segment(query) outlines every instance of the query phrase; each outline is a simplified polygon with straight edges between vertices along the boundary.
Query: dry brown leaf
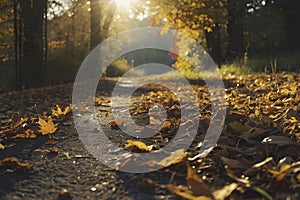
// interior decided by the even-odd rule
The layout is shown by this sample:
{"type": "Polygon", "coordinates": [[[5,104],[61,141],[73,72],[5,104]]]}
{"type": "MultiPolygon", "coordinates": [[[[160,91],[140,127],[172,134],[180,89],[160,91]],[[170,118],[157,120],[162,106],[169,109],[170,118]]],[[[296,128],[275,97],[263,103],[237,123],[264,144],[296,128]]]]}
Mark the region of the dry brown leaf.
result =
{"type": "Polygon", "coordinates": [[[264,160],[260,162],[253,165],[252,168],[259,168],[263,166],[273,160],[273,158],[271,157],[269,157],[264,160]]]}
{"type": "Polygon", "coordinates": [[[239,134],[250,130],[253,127],[248,126],[250,125],[245,125],[237,121],[235,121],[228,124],[228,125],[232,130],[235,134],[239,134]]]}
{"type": "Polygon", "coordinates": [[[150,124],[153,125],[160,125],[162,122],[159,120],[151,116],[150,115],[150,119],[148,120],[150,120],[150,124]]]}
{"type": "Polygon", "coordinates": [[[244,136],[248,138],[255,138],[269,131],[269,130],[256,127],[254,127],[246,131],[241,135],[244,136]]]}
{"type": "Polygon", "coordinates": [[[213,194],[215,200],[223,200],[227,198],[238,186],[238,184],[236,183],[232,183],[230,184],[225,186],[219,189],[214,191],[213,194]]]}
{"type": "Polygon", "coordinates": [[[17,122],[14,126],[14,128],[16,128],[22,125],[28,121],[28,117],[24,117],[26,118],[21,118],[19,122],[17,122]]]}
{"type": "Polygon", "coordinates": [[[48,121],[46,121],[41,118],[40,117],[38,122],[39,126],[39,130],[38,130],[42,135],[53,134],[57,129],[57,125],[59,124],[54,124],[52,118],[50,117],[49,116],[48,121]]]}
{"type": "Polygon", "coordinates": [[[176,151],[171,153],[171,155],[165,158],[159,162],[157,163],[160,165],[166,167],[172,165],[174,165],[180,163],[184,161],[186,157],[186,154],[184,149],[178,149],[180,150],[176,150],[176,151]]]}
{"type": "Polygon", "coordinates": [[[49,149],[51,153],[58,153],[59,152],[59,148],[55,147],[53,147],[49,149]]]}
{"type": "Polygon", "coordinates": [[[246,187],[250,187],[250,182],[248,178],[249,177],[246,177],[240,178],[235,175],[229,168],[228,166],[225,166],[226,171],[228,176],[229,177],[238,182],[245,184],[246,187]]]}
{"type": "Polygon", "coordinates": [[[67,197],[71,197],[71,195],[67,189],[64,188],[59,191],[59,196],[67,197]]]}
{"type": "Polygon", "coordinates": [[[36,135],[34,130],[29,129],[25,131],[25,137],[31,139],[35,138],[38,136],[36,135]]]}
{"type": "Polygon", "coordinates": [[[18,134],[12,137],[13,138],[15,139],[20,138],[24,139],[25,138],[29,139],[33,139],[37,137],[37,135],[36,135],[34,130],[29,129],[27,130],[26,130],[24,134],[18,134]]]}
{"type": "Polygon", "coordinates": [[[139,150],[145,152],[150,152],[151,150],[151,148],[147,146],[144,142],[132,140],[127,140],[127,144],[125,145],[125,149],[128,149],[130,151],[139,150]]]}
{"type": "Polygon", "coordinates": [[[56,145],[58,143],[56,141],[52,140],[49,141],[45,144],[52,145],[56,145]]]}
{"type": "Polygon", "coordinates": [[[95,97],[94,100],[95,104],[100,105],[107,104],[111,102],[110,100],[102,98],[95,97]]]}
{"type": "Polygon", "coordinates": [[[115,120],[113,121],[112,121],[109,123],[112,128],[114,128],[124,126],[124,124],[125,124],[123,120],[115,120]]]}
{"type": "Polygon", "coordinates": [[[246,170],[245,174],[250,176],[255,174],[258,171],[265,165],[271,161],[273,161],[273,158],[271,157],[269,157],[264,160],[260,162],[255,164],[250,168],[247,170],[246,170]]]}
{"type": "Polygon", "coordinates": [[[4,144],[3,146],[0,142],[0,150],[5,150],[4,144]]]}
{"type": "Polygon", "coordinates": [[[281,166],[279,170],[267,169],[268,173],[269,171],[277,181],[281,181],[287,174],[286,173],[291,167],[293,165],[288,164],[284,164],[286,165],[281,166]]]}
{"type": "Polygon", "coordinates": [[[200,196],[195,196],[191,190],[188,187],[184,186],[177,186],[171,185],[167,185],[162,187],[177,195],[180,197],[181,197],[188,200],[212,200],[212,198],[204,195],[200,196]]]}
{"type": "Polygon", "coordinates": [[[187,168],[187,176],[186,178],[187,182],[191,189],[194,196],[203,196],[212,197],[211,193],[208,187],[204,182],[189,165],[187,168]]]}
{"type": "Polygon", "coordinates": [[[2,167],[6,168],[9,172],[13,172],[17,170],[17,169],[24,168],[29,169],[34,165],[27,163],[23,163],[19,161],[16,157],[8,157],[2,160],[0,160],[0,167],[2,167]]]}
{"type": "Polygon", "coordinates": [[[280,136],[272,135],[274,136],[270,136],[263,139],[262,143],[271,144],[275,144],[279,146],[284,146],[291,145],[295,144],[296,145],[298,144],[296,143],[289,138],[289,137],[284,136],[280,136]]]}
{"type": "Polygon", "coordinates": [[[229,159],[222,156],[220,158],[225,166],[226,165],[227,165],[231,168],[238,169],[242,169],[246,167],[246,165],[245,164],[240,162],[239,160],[229,159]]]}
{"type": "Polygon", "coordinates": [[[172,123],[169,121],[165,121],[163,127],[164,128],[170,130],[172,127],[172,123]]]}
{"type": "Polygon", "coordinates": [[[59,105],[56,105],[56,109],[52,109],[51,111],[53,116],[58,117],[62,115],[66,115],[72,110],[72,106],[70,105],[66,107],[65,108],[63,112],[61,108],[59,105]]]}

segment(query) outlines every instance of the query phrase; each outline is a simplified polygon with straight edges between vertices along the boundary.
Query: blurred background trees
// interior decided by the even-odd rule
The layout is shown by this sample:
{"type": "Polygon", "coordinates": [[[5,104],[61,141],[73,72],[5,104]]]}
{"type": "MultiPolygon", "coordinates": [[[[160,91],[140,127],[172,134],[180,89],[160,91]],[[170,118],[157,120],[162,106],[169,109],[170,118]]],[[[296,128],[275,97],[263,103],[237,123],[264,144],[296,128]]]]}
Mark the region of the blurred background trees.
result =
{"type": "MultiPolygon", "coordinates": [[[[0,90],[18,89],[73,81],[77,71],[85,56],[96,46],[106,38],[119,32],[137,27],[154,26],[165,28],[173,28],[195,39],[207,49],[215,61],[220,67],[230,65],[243,66],[256,71],[270,71],[275,62],[278,70],[284,70],[295,71],[299,70],[300,56],[299,58],[300,32],[299,13],[300,2],[296,0],[163,0],[136,0],[132,6],[126,6],[130,1],[116,0],[105,1],[100,0],[0,0],[0,90]]],[[[108,74],[121,74],[117,71],[120,64],[120,69],[128,69],[160,53],[153,51],[141,51],[131,53],[118,61],[119,65],[113,64],[114,69],[108,70],[108,74]]],[[[181,58],[172,56],[174,62],[170,59],[162,58],[162,63],[175,63],[174,66],[183,72],[193,68],[181,58]]],[[[183,41],[179,41],[174,48],[184,51],[188,47],[183,41]]]]}

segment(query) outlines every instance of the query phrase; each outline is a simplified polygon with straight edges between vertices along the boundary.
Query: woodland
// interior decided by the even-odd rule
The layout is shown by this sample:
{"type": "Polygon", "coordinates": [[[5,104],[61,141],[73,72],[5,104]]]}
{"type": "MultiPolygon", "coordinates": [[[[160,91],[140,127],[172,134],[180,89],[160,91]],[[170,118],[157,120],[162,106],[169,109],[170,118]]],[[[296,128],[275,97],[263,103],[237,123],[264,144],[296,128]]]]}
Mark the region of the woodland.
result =
{"type": "MultiPolygon", "coordinates": [[[[295,0],[76,0],[0,0],[0,199],[188,199],[193,200],[258,199],[299,199],[300,177],[300,15],[300,1],[295,0]],[[184,39],[174,39],[172,48],[168,51],[151,48],[133,50],[118,57],[106,67],[98,66],[103,75],[99,79],[95,95],[86,97],[86,102],[75,103],[76,77],[89,56],[102,44],[124,32],[144,28],[158,28],[157,37],[164,38],[170,29],[183,34],[202,46],[217,68],[211,72],[201,65],[195,66],[181,54],[201,60],[200,54],[184,39]],[[98,159],[86,144],[82,132],[76,123],[78,119],[87,127],[83,132],[103,131],[107,139],[118,148],[114,149],[107,143],[101,143],[101,156],[110,155],[104,161],[98,159]],[[222,125],[217,142],[208,149],[205,142],[211,126],[215,126],[216,119],[220,119],[222,125]],[[191,140],[189,147],[166,152],[168,145],[183,143],[191,140]],[[209,84],[218,82],[219,76],[223,86],[220,97],[217,90],[212,92],[209,84]],[[158,160],[148,160],[146,154],[161,153],[166,156],[158,160]],[[125,172],[121,169],[153,169],[158,169],[140,173],[125,172]],[[94,129],[88,125],[94,116],[98,121],[100,126],[94,129]],[[115,93],[115,88],[130,95],[129,99],[115,93]],[[161,65],[169,66],[173,71],[166,71],[161,65]],[[119,109],[115,117],[114,106],[119,109]],[[123,113],[128,113],[130,117],[123,117],[123,113]],[[178,131],[184,132],[177,138],[178,131]]],[[[105,51],[105,55],[114,55],[115,51],[122,50],[123,41],[117,41],[105,51]]],[[[147,41],[147,37],[141,34],[138,38],[128,38],[127,42],[136,40],[147,41]]]]}

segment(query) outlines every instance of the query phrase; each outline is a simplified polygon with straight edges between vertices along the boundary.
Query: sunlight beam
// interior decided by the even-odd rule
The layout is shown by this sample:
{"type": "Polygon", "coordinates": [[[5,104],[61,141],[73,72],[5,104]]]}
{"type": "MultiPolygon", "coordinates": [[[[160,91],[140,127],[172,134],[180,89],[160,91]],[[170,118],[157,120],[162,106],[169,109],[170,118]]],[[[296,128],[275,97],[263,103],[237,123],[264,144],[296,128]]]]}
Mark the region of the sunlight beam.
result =
{"type": "Polygon", "coordinates": [[[114,0],[118,8],[118,9],[126,11],[130,11],[131,7],[137,0],[114,0]]]}

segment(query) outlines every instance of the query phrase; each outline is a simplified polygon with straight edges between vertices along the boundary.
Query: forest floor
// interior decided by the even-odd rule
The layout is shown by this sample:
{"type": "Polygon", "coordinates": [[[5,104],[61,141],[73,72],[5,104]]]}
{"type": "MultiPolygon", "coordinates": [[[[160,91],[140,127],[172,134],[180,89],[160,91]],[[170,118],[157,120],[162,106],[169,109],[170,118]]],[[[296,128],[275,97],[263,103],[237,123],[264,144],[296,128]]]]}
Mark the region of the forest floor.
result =
{"type": "MultiPolygon", "coordinates": [[[[157,171],[138,174],[122,172],[103,165],[90,154],[82,143],[76,130],[71,110],[73,84],[66,84],[50,87],[0,94],[0,199],[140,199],[227,199],[296,199],[300,197],[300,76],[289,74],[235,75],[224,77],[226,92],[226,119],[221,136],[212,151],[205,158],[197,156],[211,118],[210,106],[211,102],[209,92],[203,83],[194,83],[193,88],[199,97],[200,124],[197,135],[193,143],[182,156],[169,166],[160,163],[163,168],[157,171]]],[[[126,125],[126,120],[114,120],[110,118],[110,94],[115,85],[115,79],[105,79],[100,81],[101,88],[96,94],[95,102],[102,128],[109,139],[130,152],[150,152],[165,146],[174,138],[174,132],[179,124],[176,118],[179,108],[175,97],[166,88],[149,85],[136,92],[130,112],[138,124],[146,124],[150,121],[160,124],[147,115],[148,109],[161,102],[172,118],[168,123],[163,123],[160,133],[150,138],[141,140],[124,135],[118,127],[126,125]]],[[[189,109],[191,103],[187,101],[182,106],[189,109]]],[[[145,167],[151,163],[140,163],[145,167]]]]}

